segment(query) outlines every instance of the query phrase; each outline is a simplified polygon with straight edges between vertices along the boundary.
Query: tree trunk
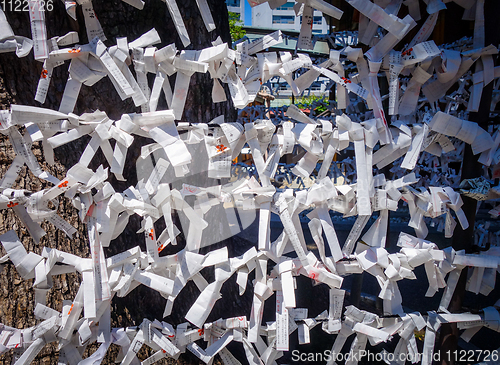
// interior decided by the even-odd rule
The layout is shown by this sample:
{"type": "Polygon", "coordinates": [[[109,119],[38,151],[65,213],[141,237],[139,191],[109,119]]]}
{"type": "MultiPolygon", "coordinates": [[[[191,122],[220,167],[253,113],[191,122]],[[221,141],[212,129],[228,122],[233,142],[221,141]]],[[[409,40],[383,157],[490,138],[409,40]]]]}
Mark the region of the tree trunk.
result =
{"type": "MultiPolygon", "coordinates": [[[[158,48],[175,42],[178,50],[183,48],[165,2],[158,0],[147,0],[143,10],[139,10],[121,1],[94,1],[95,12],[108,39],[105,44],[109,46],[116,44],[116,37],[127,37],[129,42],[153,28],[157,30],[162,40],[158,48]]],[[[0,54],[0,105],[2,109],[9,109],[11,104],[33,105],[58,110],[68,75],[68,62],[54,69],[46,102],[42,105],[33,100],[43,64],[34,60],[32,52],[25,58],[19,58],[13,53],[0,54]]],[[[76,210],[68,199],[60,198],[58,213],[79,230],[71,240],[47,221],[41,224],[47,233],[37,246],[11,208],[0,212],[1,234],[14,228],[27,250],[40,254],[44,246],[72,253],[84,257],[90,257],[86,226],[80,222],[76,210]]],[[[0,276],[0,323],[22,329],[35,325],[33,280],[21,280],[13,264],[6,264],[0,276]]],[[[166,301],[156,292],[141,285],[125,298],[114,298],[112,302],[112,328],[139,325],[144,317],[161,319],[166,301]]],[[[208,47],[219,35],[224,42],[230,42],[227,8],[223,0],[208,0],[217,29],[208,34],[194,0],[177,1],[192,43],[186,48],[197,50],[208,47]]],[[[195,73],[192,77],[182,121],[207,123],[215,117],[224,114],[227,121],[235,121],[236,114],[226,87],[229,102],[214,104],[211,97],[212,81],[208,74],[195,73]]],[[[106,112],[111,119],[119,119],[122,114],[141,111],[133,105],[132,99],[121,100],[109,79],[105,77],[92,87],[82,87],[74,112],[78,115],[99,109],[106,112]]],[[[35,143],[32,149],[43,169],[62,180],[67,170],[78,161],[90,138],[84,136],[77,141],[55,149],[55,166],[43,162],[42,144],[35,143]]],[[[78,31],[81,44],[88,43],[81,6],[77,8],[77,21],[72,20],[66,13],[63,2],[55,0],[53,11],[46,12],[46,21],[49,38],[63,35],[70,31],[78,31]]],[[[68,274],[54,277],[54,283],[47,296],[47,306],[60,311],[62,307],[62,300],[73,300],[78,290],[81,280],[80,274],[68,274]]],[[[140,227],[139,216],[132,216],[126,229],[105,251],[106,257],[139,245],[145,250],[144,235],[135,233],[140,227]]],[[[135,166],[142,145],[153,142],[148,139],[136,136],[133,144],[128,150],[126,167],[124,171],[125,182],[119,182],[112,176],[110,180],[116,191],[121,192],[138,181],[135,166]]],[[[175,325],[185,321],[184,316],[199,293],[195,286],[188,284],[176,301],[172,315],[165,320],[175,325]]],[[[15,34],[31,38],[28,12],[6,12],[6,16],[15,34]]],[[[39,179],[24,167],[14,187],[35,192],[51,185],[39,179]]],[[[7,136],[0,136],[0,166],[3,177],[15,155],[7,136]]],[[[40,364],[57,364],[57,345],[52,344],[45,347],[33,362],[40,364]]],[[[94,170],[100,165],[109,166],[100,150],[89,167],[94,170]]],[[[103,363],[112,363],[119,348],[112,345],[103,363]]],[[[14,355],[14,350],[2,355],[4,363],[10,363],[14,355]]],[[[198,363],[198,359],[189,355],[182,355],[183,362],[198,363]]],[[[227,316],[221,306],[216,306],[214,315],[227,316]]],[[[161,97],[157,110],[167,109],[165,99],[161,97]]],[[[95,351],[95,344],[88,347],[86,356],[95,351]]],[[[174,74],[169,80],[173,90],[176,81],[174,74]]],[[[139,355],[145,356],[147,351],[144,346],[139,355]]],[[[2,246],[1,255],[6,254],[2,246]]]]}

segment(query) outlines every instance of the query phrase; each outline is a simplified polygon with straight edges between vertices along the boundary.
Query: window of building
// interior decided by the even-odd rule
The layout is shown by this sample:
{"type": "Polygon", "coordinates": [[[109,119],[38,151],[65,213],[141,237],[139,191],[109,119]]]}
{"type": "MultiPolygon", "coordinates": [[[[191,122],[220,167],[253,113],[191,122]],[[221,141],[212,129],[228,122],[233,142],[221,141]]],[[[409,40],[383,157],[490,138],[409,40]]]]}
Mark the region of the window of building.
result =
{"type": "Polygon", "coordinates": [[[277,15],[273,15],[273,16],[272,20],[273,24],[294,24],[295,20],[295,17],[293,16],[277,15]]]}
{"type": "Polygon", "coordinates": [[[288,2],[275,9],[276,10],[292,10],[295,3],[293,2],[288,2]]]}
{"type": "Polygon", "coordinates": [[[227,6],[236,7],[240,7],[240,0],[226,0],[226,2],[227,6]]]}
{"type": "MultiPolygon", "coordinates": [[[[322,23],[322,18],[324,17],[320,16],[314,16],[313,19],[313,25],[321,25],[322,23]]],[[[300,16],[300,21],[302,24],[302,16],[300,16]]]]}

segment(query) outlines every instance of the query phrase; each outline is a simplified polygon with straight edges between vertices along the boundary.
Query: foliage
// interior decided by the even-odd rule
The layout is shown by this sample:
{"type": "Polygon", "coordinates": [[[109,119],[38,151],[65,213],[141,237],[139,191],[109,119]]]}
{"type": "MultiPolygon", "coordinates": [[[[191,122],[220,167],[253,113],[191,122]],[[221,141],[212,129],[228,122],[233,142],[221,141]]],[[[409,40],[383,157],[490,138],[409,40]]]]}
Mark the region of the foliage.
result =
{"type": "Polygon", "coordinates": [[[313,95],[308,95],[310,96],[305,96],[295,99],[295,105],[300,109],[313,109],[316,115],[317,115],[327,110],[327,105],[330,105],[330,101],[326,95],[321,96],[313,95]]]}
{"type": "Polygon", "coordinates": [[[229,18],[229,24],[231,37],[233,42],[234,42],[242,38],[246,35],[246,31],[242,28],[242,23],[240,19],[240,14],[232,12],[228,12],[229,18]]]}

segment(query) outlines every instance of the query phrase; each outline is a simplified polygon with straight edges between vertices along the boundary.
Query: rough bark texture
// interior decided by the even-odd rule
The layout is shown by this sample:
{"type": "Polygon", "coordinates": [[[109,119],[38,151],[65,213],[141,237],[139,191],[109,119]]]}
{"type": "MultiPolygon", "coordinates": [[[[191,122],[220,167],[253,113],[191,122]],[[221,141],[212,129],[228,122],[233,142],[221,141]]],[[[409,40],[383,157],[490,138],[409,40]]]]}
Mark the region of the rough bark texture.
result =
{"type": "MultiPolygon", "coordinates": [[[[93,2],[94,8],[108,40],[104,43],[108,46],[116,44],[116,37],[127,37],[130,42],[152,28],[157,30],[162,40],[158,48],[174,42],[178,49],[183,49],[165,2],[158,0],[147,0],[144,9],[140,11],[119,0],[93,2]]],[[[32,54],[20,59],[14,54],[0,54],[0,107],[7,110],[12,103],[39,106],[57,110],[61,100],[68,75],[68,62],[55,69],[45,104],[39,105],[34,99],[42,64],[34,60],[32,54]]],[[[85,257],[90,257],[86,228],[78,219],[77,212],[68,199],[60,198],[58,213],[79,230],[71,240],[49,223],[41,223],[46,232],[39,245],[35,244],[24,226],[10,209],[1,211],[0,220],[0,235],[12,229],[16,231],[28,251],[32,251],[39,254],[44,246],[54,248],[85,257]]],[[[18,328],[27,328],[37,323],[33,314],[34,292],[32,288],[33,280],[22,281],[12,264],[6,264],[0,276],[0,322],[18,328]]],[[[112,327],[139,325],[143,318],[161,319],[166,300],[147,287],[141,286],[124,298],[114,298],[112,304],[112,327]]],[[[200,49],[211,46],[211,42],[220,35],[224,42],[230,42],[227,10],[223,0],[208,0],[217,28],[214,32],[208,33],[203,23],[195,0],[177,1],[192,42],[188,49],[200,49]]],[[[213,104],[211,99],[212,81],[208,74],[195,74],[192,78],[184,113],[183,120],[193,122],[208,122],[215,117],[224,114],[227,121],[234,121],[236,114],[231,102],[213,104]]],[[[121,100],[108,78],[104,78],[92,87],[83,86],[74,113],[78,115],[98,109],[105,111],[111,119],[118,119],[123,113],[138,112],[131,99],[121,100]]],[[[54,0],[54,10],[46,13],[48,38],[63,35],[70,31],[78,31],[81,45],[88,42],[81,7],[78,7],[76,23],[66,14],[63,3],[54,0]]],[[[63,178],[67,169],[77,162],[89,139],[84,137],[72,143],[55,149],[56,164],[52,167],[43,162],[43,152],[40,143],[34,143],[33,151],[44,169],[59,178],[63,178]]],[[[54,277],[54,284],[47,296],[47,305],[57,310],[62,310],[62,300],[73,300],[81,282],[80,274],[69,274],[54,277]]],[[[124,232],[105,252],[107,256],[140,245],[145,250],[143,235],[134,233],[140,228],[140,219],[135,215],[124,232]]],[[[121,192],[129,186],[138,183],[134,166],[142,145],[153,141],[137,137],[128,152],[127,163],[124,173],[127,182],[118,182],[112,176],[111,181],[116,191],[121,192]]],[[[188,285],[175,302],[173,315],[165,320],[175,325],[185,321],[184,316],[200,292],[194,285],[188,285]]],[[[6,16],[16,35],[31,37],[28,13],[7,12],[6,16]]],[[[35,177],[25,166],[14,187],[34,191],[38,191],[51,185],[35,177]]],[[[6,136],[0,136],[0,168],[3,177],[14,157],[12,147],[6,136]]],[[[34,362],[40,364],[57,364],[57,346],[52,344],[44,348],[34,362]]],[[[227,304],[217,305],[209,320],[228,316],[227,304]]],[[[102,164],[108,166],[100,150],[89,167],[93,169],[102,164]]],[[[119,349],[112,345],[103,363],[112,363],[119,349]]],[[[0,356],[0,363],[10,363],[16,354],[12,351],[0,356]]],[[[189,354],[181,356],[181,363],[199,363],[198,359],[189,354]]],[[[230,254],[241,254],[244,250],[236,245],[230,254]]],[[[95,352],[96,344],[87,347],[86,355],[95,352]]],[[[158,110],[167,108],[165,101],[161,97],[158,110]]],[[[238,303],[231,302],[230,306],[242,307],[248,300],[238,303]]],[[[145,358],[147,351],[144,347],[140,354],[141,359],[145,358]]],[[[169,78],[173,89],[175,82],[175,75],[169,78]]],[[[209,282],[211,273],[206,272],[209,282]]],[[[218,245],[230,244],[226,241],[218,245]]]]}

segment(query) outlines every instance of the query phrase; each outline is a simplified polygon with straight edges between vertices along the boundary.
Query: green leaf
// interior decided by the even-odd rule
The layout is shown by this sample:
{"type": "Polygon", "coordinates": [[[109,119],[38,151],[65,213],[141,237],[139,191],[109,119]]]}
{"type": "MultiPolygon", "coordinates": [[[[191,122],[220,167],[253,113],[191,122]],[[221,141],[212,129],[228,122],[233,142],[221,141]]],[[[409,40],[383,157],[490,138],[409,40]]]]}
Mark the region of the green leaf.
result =
{"type": "Polygon", "coordinates": [[[243,24],[240,19],[240,14],[232,12],[228,12],[229,18],[229,24],[231,37],[233,42],[234,42],[242,38],[246,35],[246,32],[242,27],[243,24]]]}

